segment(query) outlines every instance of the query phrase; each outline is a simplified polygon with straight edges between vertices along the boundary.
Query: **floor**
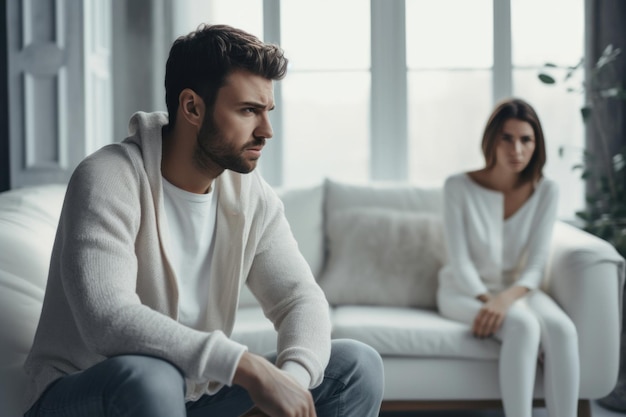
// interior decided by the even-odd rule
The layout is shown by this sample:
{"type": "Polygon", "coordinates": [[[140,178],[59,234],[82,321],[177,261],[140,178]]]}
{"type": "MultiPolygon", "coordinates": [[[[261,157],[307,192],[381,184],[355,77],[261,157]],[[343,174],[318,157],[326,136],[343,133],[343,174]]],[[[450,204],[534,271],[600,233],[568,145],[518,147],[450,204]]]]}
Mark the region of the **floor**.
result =
{"type": "MultiPolygon", "coordinates": [[[[484,411],[432,411],[406,412],[391,412],[381,413],[379,417],[463,417],[504,417],[504,413],[502,411],[494,410],[486,410],[484,411]]],[[[592,417],[622,417],[626,416],[626,413],[622,413],[614,412],[602,407],[593,401],[591,404],[592,412],[592,417]]],[[[541,408],[537,408],[533,410],[533,417],[548,417],[546,410],[541,408]]]]}

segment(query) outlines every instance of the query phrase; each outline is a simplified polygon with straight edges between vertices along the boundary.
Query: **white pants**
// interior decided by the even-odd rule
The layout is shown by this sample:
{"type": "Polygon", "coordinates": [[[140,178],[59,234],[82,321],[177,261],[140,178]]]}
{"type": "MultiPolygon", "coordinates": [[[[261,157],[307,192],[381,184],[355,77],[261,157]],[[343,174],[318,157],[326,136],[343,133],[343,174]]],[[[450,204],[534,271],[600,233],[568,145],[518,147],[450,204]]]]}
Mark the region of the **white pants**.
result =
{"type": "MultiPolygon", "coordinates": [[[[494,336],[501,344],[499,363],[500,386],[505,415],[509,417],[531,417],[534,384],[539,350],[543,351],[544,391],[547,410],[550,417],[571,417],[577,415],[577,405],[579,389],[579,359],[577,333],[574,324],[553,299],[539,290],[534,290],[515,302],[509,310],[501,327],[494,336]]],[[[453,289],[440,287],[437,298],[439,310],[443,316],[465,323],[471,326],[483,303],[476,299],[453,289]]]]}

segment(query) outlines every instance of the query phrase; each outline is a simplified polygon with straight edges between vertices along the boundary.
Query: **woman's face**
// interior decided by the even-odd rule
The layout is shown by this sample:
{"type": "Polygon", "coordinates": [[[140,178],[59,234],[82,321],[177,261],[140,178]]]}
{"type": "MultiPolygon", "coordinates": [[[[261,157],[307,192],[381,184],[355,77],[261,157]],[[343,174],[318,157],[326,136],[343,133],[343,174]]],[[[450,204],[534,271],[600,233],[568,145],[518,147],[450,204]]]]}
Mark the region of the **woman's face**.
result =
{"type": "Polygon", "coordinates": [[[534,153],[536,145],[534,131],[530,123],[517,119],[512,118],[505,121],[502,129],[497,138],[496,153],[496,167],[504,172],[521,173],[528,165],[534,153]]]}

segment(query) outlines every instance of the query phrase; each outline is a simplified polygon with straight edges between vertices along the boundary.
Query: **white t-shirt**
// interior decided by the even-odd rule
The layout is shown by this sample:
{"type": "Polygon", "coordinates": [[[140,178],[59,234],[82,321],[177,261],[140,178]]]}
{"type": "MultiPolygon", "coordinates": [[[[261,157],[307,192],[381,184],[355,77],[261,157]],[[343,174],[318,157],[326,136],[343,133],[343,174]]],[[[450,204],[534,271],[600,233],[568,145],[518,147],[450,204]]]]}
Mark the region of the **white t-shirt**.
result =
{"type": "Polygon", "coordinates": [[[179,322],[193,328],[200,328],[200,324],[206,315],[210,277],[209,273],[214,247],[217,201],[214,185],[208,194],[198,194],[185,191],[173,185],[163,178],[164,204],[169,233],[168,246],[173,268],[176,275],[179,294],[179,322]]]}

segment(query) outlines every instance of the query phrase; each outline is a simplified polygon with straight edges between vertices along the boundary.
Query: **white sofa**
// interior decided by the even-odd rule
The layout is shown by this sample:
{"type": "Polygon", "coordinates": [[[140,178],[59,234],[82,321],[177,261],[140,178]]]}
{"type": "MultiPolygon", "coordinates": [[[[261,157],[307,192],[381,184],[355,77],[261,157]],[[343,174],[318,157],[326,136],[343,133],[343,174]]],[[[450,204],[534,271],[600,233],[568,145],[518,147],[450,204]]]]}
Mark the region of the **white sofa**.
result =
{"type": "MultiPolygon", "coordinates": [[[[371,345],[382,354],[385,367],[385,389],[383,410],[451,409],[500,406],[497,370],[499,344],[491,339],[481,340],[472,337],[467,327],[439,316],[435,307],[436,273],[445,258],[441,233],[442,189],[397,184],[379,185],[350,185],[327,180],[323,184],[299,189],[279,190],[290,224],[302,251],[332,304],[333,337],[358,339],[371,345]]],[[[63,184],[12,190],[0,195],[0,417],[17,417],[16,404],[25,383],[21,365],[32,343],[45,288],[49,258],[64,193],[63,184]]],[[[580,415],[590,415],[589,399],[599,398],[609,393],[617,382],[622,298],[624,282],[624,259],[606,242],[560,221],[556,226],[544,287],[560,304],[575,322],[578,331],[581,357],[580,415]]],[[[238,319],[232,336],[250,347],[252,351],[263,353],[275,349],[276,334],[248,291],[241,295],[238,319]]],[[[543,378],[538,372],[535,394],[537,407],[543,405],[543,378]]]]}

